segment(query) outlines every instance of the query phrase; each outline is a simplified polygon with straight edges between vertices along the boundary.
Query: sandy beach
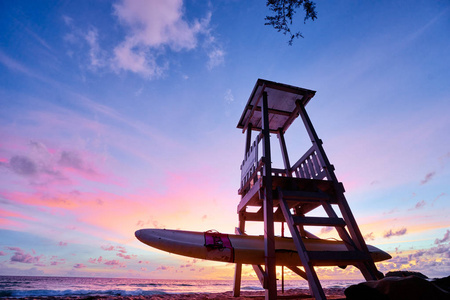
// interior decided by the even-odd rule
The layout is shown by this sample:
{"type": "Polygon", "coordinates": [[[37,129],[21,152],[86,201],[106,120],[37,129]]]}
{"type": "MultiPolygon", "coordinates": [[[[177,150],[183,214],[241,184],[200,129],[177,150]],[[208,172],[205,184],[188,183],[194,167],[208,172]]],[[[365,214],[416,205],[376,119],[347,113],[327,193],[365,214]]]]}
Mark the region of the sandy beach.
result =
{"type": "MultiPolygon", "coordinates": [[[[64,299],[83,300],[92,299],[115,300],[164,300],[173,299],[177,300],[188,299],[202,300],[211,299],[217,300],[222,299],[232,299],[239,300],[248,299],[257,300],[264,299],[264,291],[242,291],[240,297],[233,297],[232,292],[217,293],[187,293],[158,295],[146,296],[89,296],[85,297],[79,296],[57,296],[35,297],[13,298],[5,298],[7,299],[38,300],[59,300],[64,299]]],[[[282,293],[278,290],[278,299],[314,299],[306,289],[290,289],[282,293]]],[[[327,288],[329,289],[324,289],[327,299],[346,299],[345,297],[343,288],[327,288]]]]}

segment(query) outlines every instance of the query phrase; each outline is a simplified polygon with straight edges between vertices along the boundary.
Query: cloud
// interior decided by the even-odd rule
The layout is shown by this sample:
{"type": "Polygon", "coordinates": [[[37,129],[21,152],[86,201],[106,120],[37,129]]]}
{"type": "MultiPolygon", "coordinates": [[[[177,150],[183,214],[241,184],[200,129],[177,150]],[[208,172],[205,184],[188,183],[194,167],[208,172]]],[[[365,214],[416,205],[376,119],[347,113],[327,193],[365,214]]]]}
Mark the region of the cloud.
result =
{"type": "Polygon", "coordinates": [[[234,97],[232,93],[231,89],[227,89],[226,93],[225,94],[224,99],[226,103],[226,104],[230,104],[230,103],[234,102],[234,97]]]}
{"type": "Polygon", "coordinates": [[[108,246],[101,246],[101,250],[102,249],[106,251],[113,251],[114,250],[114,246],[110,245],[108,246]]]}
{"type": "Polygon", "coordinates": [[[157,266],[157,270],[159,270],[166,271],[172,269],[172,267],[162,265],[158,267],[157,266]]]}
{"type": "Polygon", "coordinates": [[[407,230],[407,228],[402,228],[396,231],[393,231],[392,229],[384,233],[383,237],[385,238],[389,238],[393,236],[401,236],[406,234],[407,230]]]}
{"type": "Polygon", "coordinates": [[[78,263],[73,266],[73,267],[77,269],[86,268],[86,265],[85,265],[81,263],[78,263]]]}
{"type": "Polygon", "coordinates": [[[437,244],[445,243],[446,242],[450,241],[450,230],[447,230],[443,238],[441,239],[436,239],[434,243],[437,244]]]}
{"type": "MultiPolygon", "coordinates": [[[[32,263],[37,264],[39,263],[42,257],[42,255],[38,256],[34,256],[30,254],[23,252],[25,251],[20,248],[16,247],[8,247],[9,250],[15,251],[15,252],[11,258],[11,262],[16,262],[30,264],[32,263]]],[[[35,254],[34,252],[33,250],[33,254],[35,254]]]]}
{"type": "Polygon", "coordinates": [[[12,153],[10,159],[2,162],[0,162],[0,166],[5,168],[20,176],[27,178],[32,185],[41,186],[57,183],[73,183],[77,176],[86,179],[96,181],[105,179],[105,175],[101,174],[88,162],[94,154],[90,153],[82,153],[72,150],[49,150],[43,142],[33,141],[29,141],[27,152],[19,154],[12,153]]]}
{"type": "Polygon", "coordinates": [[[168,50],[179,52],[183,50],[191,50],[197,47],[199,35],[207,36],[205,44],[209,59],[207,66],[211,68],[223,63],[224,51],[210,41],[214,40],[210,34],[209,25],[211,15],[210,13],[202,20],[195,20],[189,24],[185,19],[183,13],[183,0],[168,1],[148,0],[124,0],[114,5],[114,13],[127,30],[125,38],[119,45],[114,48],[113,69],[134,72],[150,79],[160,77],[168,67],[167,63],[157,62],[158,58],[168,50]]]}
{"type": "Polygon", "coordinates": [[[77,170],[88,173],[92,173],[95,171],[93,171],[89,168],[85,167],[84,164],[83,160],[78,153],[71,151],[62,151],[60,155],[60,158],[58,162],[59,165],[77,170]]]}
{"type": "Polygon", "coordinates": [[[58,244],[58,245],[63,247],[67,246],[67,242],[63,242],[61,240],[58,244]]]}
{"type": "Polygon", "coordinates": [[[214,46],[212,50],[210,52],[209,50],[208,57],[209,59],[207,63],[207,67],[209,70],[213,69],[213,68],[223,64],[224,62],[225,52],[221,49],[214,46]]]}
{"type": "Polygon", "coordinates": [[[98,42],[98,30],[95,28],[91,28],[93,29],[88,30],[87,34],[84,37],[88,44],[90,49],[89,51],[90,65],[91,66],[93,70],[95,70],[100,67],[103,67],[106,63],[106,58],[103,58],[104,54],[103,54],[98,42]]]}
{"type": "Polygon", "coordinates": [[[435,176],[436,172],[432,171],[434,172],[431,172],[427,174],[426,174],[425,178],[421,181],[421,185],[423,185],[427,183],[435,176]]]}
{"type": "Polygon", "coordinates": [[[118,256],[123,258],[124,259],[130,259],[135,258],[138,256],[136,255],[126,255],[120,252],[116,254],[118,256]]]}
{"type": "Polygon", "coordinates": [[[9,162],[10,169],[16,173],[20,175],[29,176],[33,176],[38,173],[37,172],[37,167],[35,163],[29,158],[25,156],[20,155],[16,155],[11,158],[9,162]]]}
{"type": "Polygon", "coordinates": [[[126,247],[120,246],[104,245],[102,245],[101,248],[102,249],[106,251],[117,251],[121,253],[127,253],[126,249],[124,248],[126,247]]]}
{"type": "Polygon", "coordinates": [[[324,227],[320,230],[320,234],[325,234],[330,232],[335,228],[333,227],[324,227]]]}
{"type": "Polygon", "coordinates": [[[98,256],[100,257],[96,259],[94,258],[89,258],[88,261],[90,263],[96,264],[97,263],[102,263],[103,259],[102,256],[98,256]]]}
{"type": "Polygon", "coordinates": [[[367,234],[363,237],[365,241],[371,241],[375,239],[375,236],[373,232],[369,232],[371,233],[367,234]]]}
{"type": "Polygon", "coordinates": [[[422,200],[418,202],[417,202],[414,208],[415,209],[419,209],[425,206],[426,204],[427,203],[423,200],[422,200]]]}
{"type": "Polygon", "coordinates": [[[105,260],[104,264],[106,265],[113,266],[117,266],[123,268],[127,267],[126,266],[126,264],[119,262],[121,261],[115,260],[105,260]]]}
{"type": "Polygon", "coordinates": [[[50,260],[50,265],[52,266],[56,266],[61,264],[65,264],[66,262],[66,260],[64,259],[58,259],[57,256],[52,256],[50,260]]]}
{"type": "Polygon", "coordinates": [[[5,256],[8,254],[2,251],[0,251],[0,256],[5,256]]]}

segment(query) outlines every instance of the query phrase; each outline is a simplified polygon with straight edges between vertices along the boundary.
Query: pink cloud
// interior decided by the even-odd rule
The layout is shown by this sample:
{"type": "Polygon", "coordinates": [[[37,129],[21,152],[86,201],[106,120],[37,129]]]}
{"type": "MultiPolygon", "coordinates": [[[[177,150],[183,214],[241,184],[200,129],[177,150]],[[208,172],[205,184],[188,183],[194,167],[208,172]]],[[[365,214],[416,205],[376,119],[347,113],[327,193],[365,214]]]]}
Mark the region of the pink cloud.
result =
{"type": "MultiPolygon", "coordinates": [[[[34,217],[28,216],[20,213],[4,210],[0,210],[0,218],[18,218],[28,220],[37,221],[38,219],[34,217]]],[[[2,195],[1,192],[0,195],[2,195]]]]}
{"type": "Polygon", "coordinates": [[[423,207],[427,204],[426,203],[424,200],[420,200],[422,201],[417,202],[415,206],[415,209],[418,209],[423,207]]]}
{"type": "Polygon", "coordinates": [[[38,192],[29,193],[16,191],[14,192],[2,192],[2,196],[7,199],[23,204],[44,207],[63,208],[68,209],[72,209],[78,206],[77,199],[68,194],[60,193],[56,193],[50,194],[42,192],[36,191],[38,192]]]}
{"type": "Polygon", "coordinates": [[[101,246],[101,250],[102,249],[106,251],[111,251],[115,250],[114,246],[110,245],[108,246],[101,246]]]}
{"type": "Polygon", "coordinates": [[[434,172],[431,172],[427,174],[426,174],[425,178],[421,181],[421,185],[423,185],[429,182],[436,174],[436,172],[432,171],[434,172]]]}
{"type": "Polygon", "coordinates": [[[77,269],[87,268],[85,267],[87,266],[81,263],[78,263],[73,266],[73,267],[77,269]]]}
{"type": "MultiPolygon", "coordinates": [[[[25,252],[25,251],[20,248],[16,247],[8,247],[9,250],[15,251],[15,252],[11,258],[11,262],[16,262],[29,264],[33,263],[34,264],[38,264],[43,256],[43,255],[38,256],[34,256],[25,252]]],[[[34,250],[33,253],[35,254],[34,250]]]]}
{"type": "Polygon", "coordinates": [[[365,241],[370,241],[375,239],[374,233],[373,232],[369,232],[371,233],[367,234],[363,237],[365,241]]]}
{"type": "Polygon", "coordinates": [[[113,266],[117,266],[121,268],[126,268],[126,264],[123,263],[117,260],[105,260],[104,263],[106,265],[113,266]]]}
{"type": "Polygon", "coordinates": [[[101,255],[100,257],[96,259],[94,258],[89,258],[88,261],[90,263],[97,264],[95,263],[100,263],[104,260],[103,259],[101,255]]]}
{"type": "Polygon", "coordinates": [[[61,240],[58,244],[58,245],[63,247],[67,246],[67,242],[63,242],[61,240]]]}
{"type": "Polygon", "coordinates": [[[407,230],[406,228],[402,228],[396,231],[393,231],[392,229],[386,232],[385,233],[383,237],[385,238],[389,238],[393,236],[401,236],[406,234],[407,230]]]}
{"type": "Polygon", "coordinates": [[[5,256],[8,254],[2,251],[0,251],[0,256],[5,256]]]}
{"type": "Polygon", "coordinates": [[[437,238],[434,243],[437,244],[445,243],[446,242],[450,241],[450,230],[447,230],[442,239],[439,239],[437,238]]]}
{"type": "Polygon", "coordinates": [[[116,254],[118,255],[117,256],[121,257],[125,259],[130,259],[135,258],[138,256],[136,255],[126,255],[120,252],[116,254]]]}

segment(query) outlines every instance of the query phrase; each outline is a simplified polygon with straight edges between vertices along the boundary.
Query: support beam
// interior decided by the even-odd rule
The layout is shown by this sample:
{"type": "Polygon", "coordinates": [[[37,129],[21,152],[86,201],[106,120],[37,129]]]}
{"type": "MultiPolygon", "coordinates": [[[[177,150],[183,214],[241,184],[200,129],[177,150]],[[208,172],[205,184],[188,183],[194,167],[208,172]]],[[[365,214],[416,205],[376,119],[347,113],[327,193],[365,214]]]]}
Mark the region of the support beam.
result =
{"type": "Polygon", "coordinates": [[[267,285],[264,287],[266,292],[265,295],[266,300],[275,300],[277,297],[276,272],[275,252],[274,229],[273,207],[272,186],[272,180],[270,139],[269,120],[268,105],[267,92],[263,92],[262,111],[263,154],[264,159],[263,176],[264,196],[263,203],[264,225],[265,262],[265,273],[267,277],[267,285]]]}
{"type": "Polygon", "coordinates": [[[278,134],[277,134],[279,141],[283,159],[286,175],[288,177],[292,177],[292,175],[290,163],[286,145],[284,137],[283,129],[281,128],[280,127],[278,134]]]}
{"type": "MultiPolygon", "coordinates": [[[[311,141],[318,151],[319,160],[324,164],[323,167],[327,173],[327,178],[333,182],[337,195],[339,208],[343,217],[346,222],[348,230],[351,236],[353,243],[356,245],[357,249],[369,255],[369,251],[349,206],[344,194],[343,186],[338,181],[334,172],[334,168],[329,161],[322,144],[303,105],[302,106],[299,100],[295,103],[300,109],[300,114],[311,141]]],[[[382,279],[382,274],[377,270],[374,261],[370,260],[360,268],[363,275],[366,280],[373,280],[382,279]]]]}
{"type": "Polygon", "coordinates": [[[278,187],[278,191],[280,206],[284,215],[295,245],[299,256],[305,271],[309,286],[310,291],[315,298],[316,299],[326,299],[325,295],[317,275],[315,271],[312,263],[309,258],[308,253],[298,230],[293,221],[293,217],[287,204],[283,198],[282,190],[278,187]]]}

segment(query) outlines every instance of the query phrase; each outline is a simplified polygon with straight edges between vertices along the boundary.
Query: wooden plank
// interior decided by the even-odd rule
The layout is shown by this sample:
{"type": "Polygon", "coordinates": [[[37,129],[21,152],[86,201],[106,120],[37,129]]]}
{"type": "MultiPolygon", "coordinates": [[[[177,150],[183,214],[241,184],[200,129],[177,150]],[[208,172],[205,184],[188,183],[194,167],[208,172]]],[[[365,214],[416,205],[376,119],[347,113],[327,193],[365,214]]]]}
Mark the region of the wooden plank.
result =
{"type": "Polygon", "coordinates": [[[319,217],[309,217],[297,216],[293,216],[293,220],[295,225],[314,226],[338,226],[342,227],[346,225],[345,221],[341,218],[319,217]]]}
{"type": "MultiPolygon", "coordinates": [[[[246,221],[260,222],[264,221],[263,209],[262,208],[257,212],[253,213],[249,212],[243,212],[244,215],[246,219],[246,221]]],[[[284,222],[285,220],[281,210],[278,209],[274,214],[273,218],[274,220],[274,222],[284,222]]]]}
{"type": "MultiPolygon", "coordinates": [[[[291,114],[291,112],[287,111],[280,110],[271,108],[268,109],[269,114],[274,114],[278,115],[287,116],[289,117],[291,114]]],[[[261,112],[262,110],[260,106],[256,107],[255,111],[261,112]]],[[[248,107],[249,109],[253,109],[253,105],[249,105],[248,107]]]]}
{"type": "MultiPolygon", "coordinates": [[[[305,203],[310,202],[319,202],[325,200],[329,200],[330,196],[322,192],[316,192],[300,191],[296,191],[282,190],[283,198],[287,201],[293,200],[301,202],[300,200],[304,200],[305,203]]],[[[280,197],[279,194],[278,197],[280,197]]]]}
{"type": "Polygon", "coordinates": [[[256,101],[255,102],[255,103],[251,109],[247,120],[244,125],[242,133],[243,131],[244,133],[247,128],[253,115],[256,108],[257,107],[260,100],[264,93],[268,94],[264,91],[266,86],[265,83],[262,87],[262,88],[259,95],[258,96],[256,101]]]}

